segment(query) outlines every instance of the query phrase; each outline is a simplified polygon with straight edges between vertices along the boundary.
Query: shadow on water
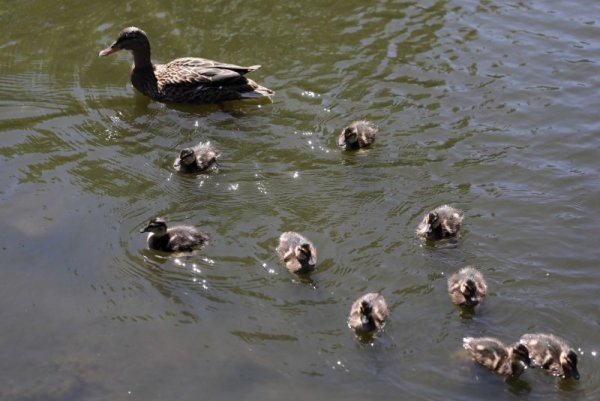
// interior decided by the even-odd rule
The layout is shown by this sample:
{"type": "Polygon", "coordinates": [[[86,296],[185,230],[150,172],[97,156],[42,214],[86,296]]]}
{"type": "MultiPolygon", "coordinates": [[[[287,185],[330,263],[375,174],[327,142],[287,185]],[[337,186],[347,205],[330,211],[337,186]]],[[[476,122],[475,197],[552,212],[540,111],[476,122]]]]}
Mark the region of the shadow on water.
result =
{"type": "Polygon", "coordinates": [[[301,284],[309,287],[313,289],[318,289],[317,282],[313,277],[314,276],[312,275],[316,273],[313,273],[308,272],[310,273],[291,273],[289,274],[293,274],[292,281],[297,282],[301,284]]]}
{"type": "Polygon", "coordinates": [[[526,381],[521,378],[510,378],[506,380],[507,387],[510,392],[515,395],[520,395],[518,396],[529,394],[532,392],[532,388],[530,384],[526,381]]]}
{"type": "Polygon", "coordinates": [[[474,306],[456,306],[455,310],[456,309],[458,310],[459,316],[463,319],[468,319],[466,320],[472,319],[475,317],[476,311],[476,307],[474,306]]]}

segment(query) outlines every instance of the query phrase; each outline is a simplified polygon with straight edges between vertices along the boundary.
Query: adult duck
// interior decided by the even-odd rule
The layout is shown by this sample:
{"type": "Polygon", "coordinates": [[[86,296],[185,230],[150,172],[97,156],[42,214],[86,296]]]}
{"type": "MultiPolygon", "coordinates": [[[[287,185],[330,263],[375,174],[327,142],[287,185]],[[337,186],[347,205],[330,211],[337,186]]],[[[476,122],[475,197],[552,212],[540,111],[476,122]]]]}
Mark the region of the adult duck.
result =
{"type": "Polygon", "coordinates": [[[176,59],[166,64],[152,64],[151,59],[150,43],[146,34],[143,30],[135,27],[128,27],[121,31],[116,41],[109,47],[99,52],[99,56],[107,56],[121,50],[128,50],[133,53],[134,63],[131,74],[131,81],[134,87],[143,94],[159,102],[196,104],[205,103],[218,103],[223,101],[243,99],[269,97],[273,95],[273,91],[254,82],[243,75],[247,73],[259,69],[260,65],[246,67],[214,61],[206,59],[189,57],[176,59]]]}

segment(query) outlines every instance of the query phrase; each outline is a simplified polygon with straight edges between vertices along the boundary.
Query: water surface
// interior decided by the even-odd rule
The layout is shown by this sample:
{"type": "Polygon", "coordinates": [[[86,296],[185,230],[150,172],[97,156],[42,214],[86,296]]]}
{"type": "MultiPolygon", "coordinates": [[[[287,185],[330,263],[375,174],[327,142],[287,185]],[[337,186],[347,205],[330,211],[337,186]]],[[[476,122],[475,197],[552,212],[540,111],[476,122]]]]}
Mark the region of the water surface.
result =
{"type": "Polygon", "coordinates": [[[371,2],[187,1],[129,3],[12,1],[1,1],[0,114],[0,246],[3,276],[0,282],[0,397],[4,400],[228,400],[401,399],[424,400],[596,400],[600,398],[600,278],[597,228],[600,209],[598,92],[600,3],[588,0],[567,3],[470,1],[371,2]],[[96,56],[126,26],[137,25],[149,34],[156,63],[183,56],[198,56],[245,65],[263,64],[251,77],[277,92],[271,104],[175,107],[153,102],[136,93],[129,82],[130,55],[123,52],[102,60],[96,56]],[[520,381],[508,383],[469,362],[461,349],[462,337],[490,335],[511,342],[525,332],[548,331],[565,337],[580,353],[580,382],[560,382],[537,371],[527,371],[520,381]],[[200,227],[212,236],[213,243],[194,255],[173,257],[147,250],[140,229],[154,216],[200,227]],[[371,344],[358,343],[345,324],[351,303],[362,293],[381,291],[392,313],[383,335],[371,344]],[[477,265],[487,278],[490,294],[474,318],[462,319],[446,293],[446,276],[466,264],[477,265]],[[281,231],[301,231],[318,246],[319,269],[306,281],[280,267],[274,252],[281,231]],[[445,202],[462,209],[466,217],[463,233],[456,243],[422,244],[413,232],[425,212],[445,202]],[[187,176],[173,172],[172,163],[179,149],[208,139],[223,152],[218,173],[187,176]],[[377,143],[366,152],[341,152],[336,145],[337,134],[348,122],[365,117],[381,127],[377,143]]]}

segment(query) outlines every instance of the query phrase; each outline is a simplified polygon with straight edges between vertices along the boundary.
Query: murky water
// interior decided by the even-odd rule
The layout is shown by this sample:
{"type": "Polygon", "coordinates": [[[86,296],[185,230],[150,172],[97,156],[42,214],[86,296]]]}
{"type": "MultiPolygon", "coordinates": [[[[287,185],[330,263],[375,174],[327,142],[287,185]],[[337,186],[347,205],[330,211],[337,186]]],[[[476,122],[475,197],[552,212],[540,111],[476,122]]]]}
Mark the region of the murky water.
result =
{"type": "Polygon", "coordinates": [[[1,1],[0,104],[0,321],[0,398],[4,400],[304,400],[324,399],[499,400],[600,400],[600,278],[597,228],[600,211],[599,32],[600,3],[592,0],[569,2],[420,1],[416,2],[227,1],[115,2],[1,1]],[[272,104],[172,108],[137,95],[128,78],[131,57],[124,52],[99,60],[97,53],[113,41],[121,27],[137,25],[149,33],[155,62],[196,55],[244,65],[263,64],[251,77],[277,92],[272,104]],[[507,383],[468,361],[460,346],[463,336],[491,335],[508,342],[536,330],[563,335],[580,353],[580,382],[559,382],[537,371],[527,371],[520,381],[507,383]],[[196,254],[177,258],[147,250],[140,230],[154,215],[203,228],[214,242],[196,254]],[[383,293],[392,313],[384,334],[371,344],[358,343],[345,324],[353,299],[370,290],[383,293]],[[477,265],[487,278],[490,294],[473,319],[461,319],[446,293],[446,276],[465,264],[477,265]],[[280,232],[298,230],[317,244],[319,267],[309,281],[296,278],[279,265],[274,251],[280,232]],[[421,244],[413,232],[425,211],[448,202],[466,211],[464,231],[457,243],[421,244]],[[208,139],[222,151],[218,173],[187,176],[174,173],[171,165],[179,149],[208,139]],[[359,153],[341,152],[335,142],[341,127],[362,117],[379,124],[380,134],[373,148],[359,153]]]}

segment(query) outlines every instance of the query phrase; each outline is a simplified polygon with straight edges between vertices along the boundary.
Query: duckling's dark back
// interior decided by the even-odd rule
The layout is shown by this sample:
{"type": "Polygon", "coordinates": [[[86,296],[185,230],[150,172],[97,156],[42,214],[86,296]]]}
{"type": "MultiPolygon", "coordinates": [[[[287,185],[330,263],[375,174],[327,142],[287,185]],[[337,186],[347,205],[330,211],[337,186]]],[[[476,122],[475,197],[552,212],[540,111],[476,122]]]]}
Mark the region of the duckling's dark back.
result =
{"type": "Polygon", "coordinates": [[[463,307],[474,307],[480,304],[487,293],[487,285],[483,276],[479,270],[472,266],[465,266],[451,275],[448,279],[448,291],[452,302],[456,305],[463,307]],[[468,294],[464,294],[461,290],[463,286],[469,287],[472,291],[468,294]]]}
{"type": "Polygon", "coordinates": [[[531,356],[535,363],[543,369],[547,370],[553,375],[558,377],[579,379],[579,372],[577,367],[578,361],[577,353],[569,345],[565,340],[552,334],[540,333],[527,333],[522,336],[520,341],[525,344],[529,348],[531,356]]]}
{"type": "Polygon", "coordinates": [[[389,314],[388,308],[384,298],[381,294],[375,293],[369,293],[360,297],[352,304],[350,314],[348,320],[348,326],[356,332],[359,333],[373,333],[383,328],[389,314]]]}

